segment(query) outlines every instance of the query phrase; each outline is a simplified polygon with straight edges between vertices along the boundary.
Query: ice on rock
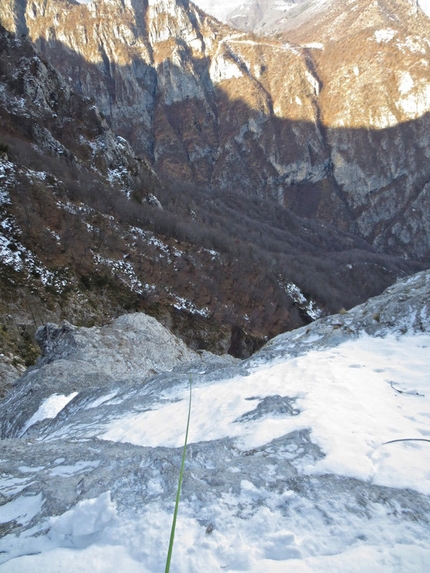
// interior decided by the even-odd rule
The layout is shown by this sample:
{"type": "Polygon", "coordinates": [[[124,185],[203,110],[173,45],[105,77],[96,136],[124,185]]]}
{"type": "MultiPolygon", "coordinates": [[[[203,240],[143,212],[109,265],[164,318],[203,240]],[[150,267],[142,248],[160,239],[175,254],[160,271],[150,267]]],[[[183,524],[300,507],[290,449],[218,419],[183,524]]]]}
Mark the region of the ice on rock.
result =
{"type": "Polygon", "coordinates": [[[47,418],[55,418],[58,413],[77,395],[77,392],[74,392],[69,395],[54,394],[49,397],[41,404],[39,408],[25,424],[22,430],[23,435],[27,429],[38,421],[43,420],[47,418]]]}
{"type": "Polygon", "coordinates": [[[103,329],[78,329],[67,324],[39,331],[39,340],[45,355],[37,366],[26,373],[0,406],[2,488],[0,558],[2,573],[51,573],[55,571],[155,573],[164,569],[185,431],[190,381],[193,395],[190,433],[172,563],[177,573],[233,571],[268,573],[291,570],[303,573],[369,573],[426,573],[430,568],[430,309],[430,272],[424,272],[391,286],[385,293],[344,314],[322,318],[302,329],[276,337],[250,359],[239,361],[190,352],[151,319],[140,315],[126,317],[103,329]],[[54,396],[70,396],[72,385],[78,393],[54,418],[46,417],[29,426],[20,438],[21,429],[54,396]]]}

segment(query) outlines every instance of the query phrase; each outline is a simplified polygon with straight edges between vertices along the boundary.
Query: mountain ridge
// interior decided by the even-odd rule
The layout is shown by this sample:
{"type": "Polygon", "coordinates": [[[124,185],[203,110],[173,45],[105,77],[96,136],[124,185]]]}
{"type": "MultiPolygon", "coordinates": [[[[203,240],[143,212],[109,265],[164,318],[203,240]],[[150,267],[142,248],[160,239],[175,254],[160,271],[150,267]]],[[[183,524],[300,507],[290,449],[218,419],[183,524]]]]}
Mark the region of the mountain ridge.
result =
{"type": "MultiPolygon", "coordinates": [[[[285,32],[294,34],[296,29],[319,28],[314,22],[326,19],[335,20],[332,13],[328,18],[325,12],[331,12],[336,3],[344,13],[343,17],[338,13],[336,18],[347,18],[345,11],[355,12],[355,20],[368,17],[378,7],[378,3],[365,7],[363,1],[350,0],[347,4],[331,0],[314,0],[310,1],[298,0],[270,0],[262,3],[258,0],[246,0],[232,9],[224,8],[223,13],[219,9],[216,15],[222,21],[236,28],[246,31],[253,31],[266,35],[285,32]],[[356,10],[361,5],[362,9],[356,10]]],[[[393,4],[407,9],[404,13],[411,15],[422,13],[430,18],[430,6],[427,0],[406,0],[391,2],[385,3],[385,7],[393,4]]],[[[204,0],[200,0],[199,4],[210,12],[204,0]]],[[[349,26],[341,25],[346,31],[349,26]]]]}

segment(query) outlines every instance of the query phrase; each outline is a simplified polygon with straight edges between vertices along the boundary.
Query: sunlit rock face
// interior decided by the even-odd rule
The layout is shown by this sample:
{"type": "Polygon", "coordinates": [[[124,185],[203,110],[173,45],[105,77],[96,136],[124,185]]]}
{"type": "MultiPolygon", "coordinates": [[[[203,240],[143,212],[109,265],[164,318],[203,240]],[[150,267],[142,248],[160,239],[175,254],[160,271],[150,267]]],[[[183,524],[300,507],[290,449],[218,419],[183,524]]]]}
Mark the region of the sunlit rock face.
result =
{"type": "Polygon", "coordinates": [[[73,89],[93,98],[113,129],[130,141],[137,153],[147,156],[160,174],[192,185],[271,197],[302,215],[322,219],[342,229],[359,233],[378,248],[407,257],[427,257],[429,252],[424,189],[430,178],[430,138],[429,134],[430,86],[428,69],[430,20],[417,3],[406,0],[351,0],[347,6],[336,0],[311,3],[298,17],[299,4],[288,11],[284,35],[259,37],[226,27],[205,14],[186,0],[155,1],[115,0],[78,4],[64,0],[26,2],[6,0],[0,9],[1,21],[9,28],[28,35],[41,53],[59,69],[73,89]]]}

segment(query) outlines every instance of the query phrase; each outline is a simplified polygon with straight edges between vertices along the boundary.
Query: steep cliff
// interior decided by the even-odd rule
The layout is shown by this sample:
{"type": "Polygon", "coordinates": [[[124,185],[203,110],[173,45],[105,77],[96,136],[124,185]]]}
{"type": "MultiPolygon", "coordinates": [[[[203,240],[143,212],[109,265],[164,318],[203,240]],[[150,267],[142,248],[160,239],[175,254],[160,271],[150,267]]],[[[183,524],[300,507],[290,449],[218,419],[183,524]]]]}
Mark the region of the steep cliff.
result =
{"type": "Polygon", "coordinates": [[[379,248],[407,256],[429,257],[429,215],[426,206],[430,193],[428,163],[430,155],[429,116],[430,101],[429,44],[430,18],[423,13],[414,0],[381,0],[377,2],[350,0],[347,4],[335,1],[321,5],[318,17],[309,19],[305,24],[285,34],[288,38],[309,46],[318,76],[323,86],[319,100],[333,167],[333,175],[356,223],[358,232],[379,248]]]}
{"type": "Polygon", "coordinates": [[[196,194],[186,187],[163,188],[151,168],[133,153],[128,143],[111,131],[92,100],[75,93],[52,66],[41,58],[28,40],[0,29],[0,394],[38,354],[32,338],[39,324],[66,319],[85,326],[102,323],[128,311],[144,310],[156,317],[194,347],[247,357],[267,338],[314,319],[323,313],[359,302],[420,266],[373,253],[363,241],[294,215],[271,202],[250,200],[236,195],[196,194]]]}
{"type": "Polygon", "coordinates": [[[1,21],[9,28],[28,35],[43,55],[57,67],[75,90],[93,96],[113,129],[131,142],[137,152],[148,157],[160,174],[201,187],[274,198],[294,211],[360,234],[376,247],[402,256],[426,258],[429,252],[428,215],[424,206],[428,198],[430,85],[428,73],[430,21],[416,5],[406,0],[350,0],[347,6],[335,0],[318,5],[318,19],[301,19],[285,38],[261,38],[231,30],[207,16],[186,0],[153,0],[148,2],[96,1],[84,6],[67,0],[44,1],[6,0],[0,9],[1,21]]]}
{"type": "Polygon", "coordinates": [[[149,153],[158,170],[182,180],[224,188],[267,193],[273,180],[287,172],[289,183],[307,178],[322,179],[327,168],[321,135],[316,127],[315,92],[317,81],[309,71],[303,55],[277,41],[261,45],[254,39],[234,32],[210,19],[189,3],[170,0],[145,3],[95,2],[82,6],[64,0],[31,4],[20,3],[25,25],[8,25],[28,35],[42,53],[55,65],[77,90],[95,97],[101,110],[116,131],[131,141],[137,151],[149,153]],[[298,81],[303,100],[298,104],[290,93],[298,81]],[[296,133],[293,123],[296,119],[308,122],[296,133]],[[270,85],[260,82],[262,74],[268,75],[270,85]]]}
{"type": "MultiPolygon", "coordinates": [[[[92,100],[75,94],[52,67],[41,59],[28,40],[16,37],[0,26],[0,342],[0,395],[4,383],[16,377],[23,364],[30,364],[38,354],[32,342],[37,323],[61,316],[63,312],[87,323],[111,313],[117,302],[102,303],[103,295],[89,288],[94,278],[103,274],[103,258],[109,253],[117,258],[122,229],[114,228],[106,212],[112,208],[112,201],[132,209],[130,196],[136,196],[142,201],[151,201],[152,193],[162,186],[149,166],[137,158],[128,143],[111,131],[92,100]]],[[[125,303],[129,285],[124,274],[118,293],[125,303]]]]}

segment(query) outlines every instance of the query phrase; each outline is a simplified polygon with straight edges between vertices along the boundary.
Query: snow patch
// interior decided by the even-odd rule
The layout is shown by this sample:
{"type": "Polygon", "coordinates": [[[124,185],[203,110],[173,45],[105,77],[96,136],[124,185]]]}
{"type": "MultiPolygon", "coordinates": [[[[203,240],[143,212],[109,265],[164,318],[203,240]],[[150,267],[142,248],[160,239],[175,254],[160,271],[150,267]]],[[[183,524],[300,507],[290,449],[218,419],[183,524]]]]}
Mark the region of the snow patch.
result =
{"type": "Polygon", "coordinates": [[[324,44],[323,44],[319,42],[310,42],[312,43],[305,44],[302,46],[306,48],[313,49],[324,50],[324,44]]]}
{"type": "Polygon", "coordinates": [[[87,470],[91,470],[98,467],[100,465],[99,461],[90,462],[92,461],[80,461],[73,465],[58,465],[49,472],[51,476],[68,476],[76,474],[85,472],[87,470]]]}
{"type": "Polygon", "coordinates": [[[26,423],[23,428],[20,435],[24,434],[30,426],[34,425],[37,422],[49,418],[51,419],[56,417],[59,412],[77,395],[77,391],[68,395],[54,394],[49,397],[40,405],[38,409],[26,423]]]}
{"type": "Polygon", "coordinates": [[[119,279],[134,292],[138,294],[144,294],[145,286],[139,279],[131,262],[123,260],[118,260],[105,258],[97,254],[93,256],[96,264],[108,267],[113,274],[116,274],[119,279]]]}
{"type": "Polygon", "coordinates": [[[0,206],[5,204],[9,204],[11,203],[9,195],[7,191],[7,187],[11,186],[15,180],[15,171],[14,164],[5,158],[0,156],[0,206]]]}
{"type": "Polygon", "coordinates": [[[178,310],[184,310],[189,313],[205,317],[210,317],[210,310],[206,307],[199,309],[196,306],[193,301],[184,298],[177,295],[171,295],[174,296],[175,301],[172,306],[178,310]]]}
{"type": "Polygon", "coordinates": [[[96,408],[101,405],[109,401],[116,396],[117,392],[113,391],[106,395],[101,396],[95,400],[91,401],[90,403],[86,405],[85,409],[91,409],[96,408]]]}
{"type": "Polygon", "coordinates": [[[318,80],[307,70],[305,72],[305,76],[312,88],[315,94],[315,95],[319,95],[320,88],[318,80]]]}
{"type": "Polygon", "coordinates": [[[113,184],[117,183],[124,184],[124,182],[128,177],[128,171],[126,167],[119,167],[121,168],[109,169],[108,170],[108,178],[109,182],[113,184]]]}
{"type": "Polygon", "coordinates": [[[233,79],[237,79],[243,76],[243,73],[236,62],[230,58],[222,54],[220,54],[213,58],[212,60],[209,72],[211,79],[214,85],[223,81],[233,79]]]}
{"type": "Polygon", "coordinates": [[[407,36],[404,42],[399,40],[396,43],[398,48],[404,53],[408,52],[426,54],[426,40],[423,44],[422,38],[407,36]]]}
{"type": "MultiPolygon", "coordinates": [[[[412,91],[404,91],[396,104],[399,110],[400,110],[409,117],[414,118],[422,116],[430,110],[430,83],[428,83],[424,80],[419,81],[421,82],[415,84],[415,89],[412,91]]],[[[404,89],[410,87],[408,85],[402,86],[404,89]]]]}
{"type": "MultiPolygon", "coordinates": [[[[239,377],[193,388],[192,424],[189,441],[195,443],[234,437],[243,450],[252,450],[292,432],[312,428],[312,439],[325,454],[323,459],[304,468],[305,472],[315,475],[333,474],[346,476],[390,487],[403,487],[430,494],[430,444],[420,440],[429,424],[430,396],[428,389],[428,351],[430,335],[377,338],[366,336],[324,351],[312,351],[305,355],[274,365],[263,365],[248,377],[239,377]],[[255,404],[250,403],[250,388],[260,402],[264,397],[289,394],[300,414],[278,416],[275,410],[250,418],[255,409],[255,404]],[[391,380],[400,381],[404,392],[400,394],[390,384],[391,380]],[[406,438],[414,440],[410,442],[389,442],[406,438]]],[[[186,416],[188,391],[185,387],[181,392],[173,394],[154,409],[135,414],[127,414],[105,425],[99,438],[145,446],[181,447],[184,437],[183,421],[186,416]]]]}
{"type": "Polygon", "coordinates": [[[400,73],[399,84],[399,92],[402,96],[403,95],[409,92],[413,89],[414,85],[414,81],[411,76],[409,72],[402,72],[400,73]]]}
{"type": "MultiPolygon", "coordinates": [[[[27,478],[23,478],[11,477],[6,474],[2,473],[0,477],[0,490],[4,496],[14,496],[19,493],[26,488],[29,482],[27,478]]],[[[0,511],[1,520],[0,521],[1,523],[7,517],[3,518],[3,513],[0,511]]]]}
{"type": "Polygon", "coordinates": [[[430,0],[416,0],[418,1],[418,5],[425,14],[430,18],[430,0]]]}
{"type": "Polygon", "coordinates": [[[85,547],[93,541],[94,534],[101,532],[112,520],[116,515],[116,509],[110,498],[110,492],[105,492],[97,498],[85,500],[80,502],[72,509],[57,517],[53,517],[50,521],[52,538],[60,543],[66,541],[76,547],[85,547]]]}
{"type": "Polygon", "coordinates": [[[375,31],[374,35],[377,42],[380,43],[385,43],[390,41],[394,38],[397,33],[395,30],[388,28],[386,29],[382,29],[375,31]]]}
{"type": "Polygon", "coordinates": [[[29,522],[41,511],[43,502],[41,493],[36,495],[26,496],[20,496],[9,502],[1,506],[0,514],[1,516],[1,523],[6,523],[11,521],[15,521],[21,524],[24,524],[29,522]]]}
{"type": "Polygon", "coordinates": [[[285,283],[285,289],[289,295],[300,308],[304,310],[311,319],[315,320],[321,317],[323,313],[316,303],[312,300],[308,300],[303,294],[299,287],[293,283],[285,283]]]}

